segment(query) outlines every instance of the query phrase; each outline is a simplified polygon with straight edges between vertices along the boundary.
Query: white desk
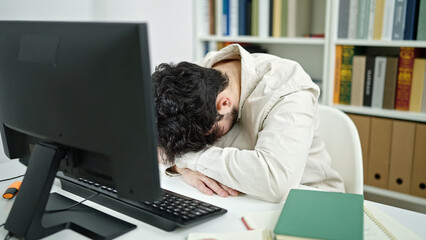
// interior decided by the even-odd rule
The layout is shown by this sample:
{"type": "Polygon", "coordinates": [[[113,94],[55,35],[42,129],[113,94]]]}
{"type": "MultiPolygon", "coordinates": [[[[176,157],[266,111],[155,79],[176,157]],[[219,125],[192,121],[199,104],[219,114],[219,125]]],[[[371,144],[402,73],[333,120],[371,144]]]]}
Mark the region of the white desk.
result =
{"type": "MultiPolygon", "coordinates": [[[[215,219],[188,229],[178,229],[172,232],[167,232],[127,216],[91,202],[85,202],[85,204],[137,225],[137,229],[128,232],[117,239],[186,239],[187,235],[192,232],[232,232],[247,231],[241,220],[242,216],[247,213],[257,212],[280,209],[284,203],[270,203],[262,201],[245,196],[223,198],[216,196],[208,196],[201,193],[197,190],[183,182],[180,177],[170,178],[161,173],[161,182],[163,188],[207,202],[220,206],[228,210],[228,213],[215,219]]],[[[419,213],[397,208],[376,203],[373,203],[423,239],[426,239],[426,215],[419,213]]],[[[24,173],[26,168],[17,161],[11,161],[6,163],[0,164],[0,179],[16,176],[24,173]]],[[[85,239],[85,237],[70,230],[65,230],[45,238],[48,239],[59,239],[63,240],[72,239],[85,239]]],[[[0,198],[0,224],[4,223],[14,201],[0,198]]],[[[81,198],[60,189],[59,181],[55,181],[52,191],[60,193],[63,195],[76,200],[82,200],[81,198]]],[[[14,180],[0,183],[0,191],[4,191],[14,180]]],[[[3,227],[0,230],[0,239],[3,239],[7,232],[3,227]]]]}

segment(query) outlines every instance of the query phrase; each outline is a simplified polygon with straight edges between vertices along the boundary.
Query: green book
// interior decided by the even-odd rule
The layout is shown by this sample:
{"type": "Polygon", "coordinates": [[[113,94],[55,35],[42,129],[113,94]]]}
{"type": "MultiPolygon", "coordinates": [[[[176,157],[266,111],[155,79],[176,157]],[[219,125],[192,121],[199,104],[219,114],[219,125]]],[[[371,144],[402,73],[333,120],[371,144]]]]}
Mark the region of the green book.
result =
{"type": "Polygon", "coordinates": [[[352,62],[354,54],[354,46],[352,45],[345,45],[343,46],[342,55],[342,60],[340,74],[341,79],[340,86],[340,104],[350,104],[351,95],[352,73],[352,62]]]}
{"type": "Polygon", "coordinates": [[[345,193],[292,189],[289,194],[274,230],[276,236],[276,240],[289,239],[301,239],[305,238],[318,239],[343,239],[347,240],[356,239],[363,239],[363,195],[345,193]]]}
{"type": "Polygon", "coordinates": [[[251,25],[251,35],[254,36],[259,36],[259,0],[252,0],[252,8],[251,25]]]}

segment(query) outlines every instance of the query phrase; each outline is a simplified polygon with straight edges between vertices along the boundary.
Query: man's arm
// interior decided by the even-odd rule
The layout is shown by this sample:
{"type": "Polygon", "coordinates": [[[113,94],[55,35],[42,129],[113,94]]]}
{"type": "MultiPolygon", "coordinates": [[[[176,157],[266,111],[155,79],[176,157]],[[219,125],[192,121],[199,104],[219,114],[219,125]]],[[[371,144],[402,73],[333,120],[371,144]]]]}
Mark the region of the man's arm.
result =
{"type": "Polygon", "coordinates": [[[299,185],[305,168],[314,134],[314,120],[316,108],[316,100],[314,94],[308,91],[301,91],[286,96],[272,108],[263,124],[263,129],[259,132],[257,142],[254,150],[241,150],[230,147],[223,148],[211,147],[201,152],[188,154],[176,161],[178,167],[189,168],[199,172],[232,188],[268,201],[278,202],[284,199],[290,189],[299,185]]]}

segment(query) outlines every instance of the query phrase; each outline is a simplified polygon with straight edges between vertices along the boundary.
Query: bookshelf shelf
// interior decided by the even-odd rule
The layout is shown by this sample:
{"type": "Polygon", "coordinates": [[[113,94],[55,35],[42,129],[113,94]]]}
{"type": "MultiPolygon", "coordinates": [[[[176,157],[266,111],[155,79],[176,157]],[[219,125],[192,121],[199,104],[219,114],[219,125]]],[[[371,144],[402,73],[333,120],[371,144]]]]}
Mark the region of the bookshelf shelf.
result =
{"type": "Polygon", "coordinates": [[[348,45],[365,46],[369,46],[390,47],[409,47],[426,48],[426,41],[391,41],[371,40],[367,40],[347,39],[337,39],[335,43],[337,45],[348,45]]]}
{"type": "Polygon", "coordinates": [[[426,122],[426,113],[420,113],[405,111],[392,110],[375,108],[367,107],[363,107],[347,105],[338,104],[334,104],[333,106],[345,112],[350,113],[365,115],[381,117],[396,119],[412,121],[421,122],[426,122]]]}
{"type": "Polygon", "coordinates": [[[284,38],[286,37],[281,38],[277,38],[271,37],[265,38],[250,36],[199,36],[197,40],[204,41],[229,42],[238,42],[249,43],[272,44],[284,44],[307,45],[324,45],[326,41],[322,38],[284,38]]]}

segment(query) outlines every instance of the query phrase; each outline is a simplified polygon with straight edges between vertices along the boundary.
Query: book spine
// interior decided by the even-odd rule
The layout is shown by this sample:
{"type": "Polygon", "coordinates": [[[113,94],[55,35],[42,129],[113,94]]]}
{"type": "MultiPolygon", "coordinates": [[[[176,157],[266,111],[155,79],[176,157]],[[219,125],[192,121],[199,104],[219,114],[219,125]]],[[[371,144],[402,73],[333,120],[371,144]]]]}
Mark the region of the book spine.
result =
{"type": "Polygon", "coordinates": [[[416,34],[418,18],[419,11],[418,0],[408,0],[407,5],[404,34],[404,40],[415,40],[416,38],[416,34]]]}
{"type": "Polygon", "coordinates": [[[239,0],[238,5],[238,34],[241,36],[247,35],[246,32],[246,8],[247,0],[239,0]]]}
{"type": "Polygon", "coordinates": [[[274,13],[274,1],[276,0],[269,0],[269,14],[270,12],[269,17],[269,36],[273,36],[273,27],[274,15],[273,17],[274,13]]]}
{"type": "Polygon", "coordinates": [[[392,36],[392,40],[403,40],[404,31],[405,23],[407,3],[407,0],[396,0],[395,5],[394,14],[393,29],[392,36]]]}
{"type": "Polygon", "coordinates": [[[216,23],[216,13],[215,0],[209,0],[208,4],[209,10],[209,34],[211,35],[215,35],[216,33],[215,29],[216,23]]]}
{"type": "Polygon", "coordinates": [[[415,49],[411,47],[401,47],[400,49],[399,64],[398,69],[397,88],[395,104],[395,110],[402,110],[406,111],[409,110],[409,105],[410,95],[412,80],[412,74],[415,55],[415,49]]]}
{"type": "Polygon", "coordinates": [[[374,39],[373,38],[374,28],[375,15],[376,7],[376,0],[370,0],[369,17],[368,30],[368,34],[367,38],[370,40],[374,39]]]}
{"type": "Polygon", "coordinates": [[[382,33],[384,14],[384,10],[385,0],[376,0],[375,14],[374,18],[374,22],[373,39],[376,40],[381,40],[382,38],[382,33]]]}
{"type": "Polygon", "coordinates": [[[374,76],[374,71],[375,57],[373,56],[368,56],[366,62],[365,78],[364,93],[363,105],[366,106],[371,106],[372,100],[372,94],[374,86],[373,78],[374,76]]]}
{"type": "Polygon", "coordinates": [[[392,38],[392,32],[393,22],[394,16],[395,2],[394,0],[387,0],[386,2],[385,0],[385,5],[384,16],[382,34],[382,40],[391,40],[392,38]]]}
{"type": "Polygon", "coordinates": [[[396,57],[387,57],[386,68],[385,82],[384,91],[383,104],[383,108],[388,109],[394,109],[395,101],[396,88],[397,76],[398,62],[398,58],[396,57]]]}
{"type": "Polygon", "coordinates": [[[421,0],[419,6],[419,14],[417,30],[417,40],[421,40],[425,41],[426,39],[426,2],[425,0],[421,0]]]}
{"type": "Polygon", "coordinates": [[[270,1],[268,0],[260,0],[259,3],[259,36],[263,38],[265,38],[269,36],[269,25],[270,11],[269,13],[270,7],[270,1]]]}
{"type": "Polygon", "coordinates": [[[223,0],[222,5],[223,9],[222,7],[222,35],[225,36],[229,36],[229,22],[230,18],[229,9],[229,1],[231,0],[223,0]]]}
{"type": "Polygon", "coordinates": [[[337,45],[336,48],[335,68],[335,70],[334,87],[333,102],[335,104],[339,104],[340,87],[341,77],[341,73],[342,55],[342,45],[337,45]]]}
{"type": "Polygon", "coordinates": [[[366,64],[366,56],[354,56],[353,59],[352,76],[351,97],[351,105],[358,106],[362,106],[363,104],[364,86],[365,82],[364,80],[365,76],[366,64]]]}
{"type": "Polygon", "coordinates": [[[288,36],[287,30],[288,26],[288,20],[287,16],[288,12],[288,1],[286,0],[282,0],[281,5],[281,36],[284,37],[288,36]]]}
{"type": "Polygon", "coordinates": [[[423,90],[424,82],[426,67],[426,59],[417,58],[415,59],[414,60],[413,73],[412,86],[410,96],[410,102],[409,111],[417,112],[421,112],[422,99],[424,96],[423,90]]]}
{"type": "Polygon", "coordinates": [[[352,0],[350,1],[349,16],[348,35],[348,38],[350,39],[354,39],[358,36],[356,36],[357,32],[357,24],[358,12],[359,0],[352,0]]]}
{"type": "Polygon", "coordinates": [[[287,27],[287,36],[290,37],[296,37],[296,24],[297,5],[297,1],[295,0],[288,0],[287,13],[287,22],[288,26],[287,27]]]}
{"type": "Polygon", "coordinates": [[[348,37],[349,14],[349,12],[350,0],[340,0],[339,3],[339,10],[338,29],[338,38],[347,39],[348,37]]]}
{"type": "Polygon", "coordinates": [[[238,29],[239,31],[238,24],[238,12],[239,10],[238,5],[238,1],[240,0],[230,0],[230,25],[230,35],[233,36],[238,36],[238,29]]]}
{"type": "Polygon", "coordinates": [[[216,16],[215,20],[216,19],[215,23],[216,25],[216,29],[215,31],[217,35],[221,35],[222,34],[222,30],[223,14],[223,0],[216,0],[215,3],[215,7],[216,11],[215,12],[216,16]]]}
{"type": "Polygon", "coordinates": [[[282,11],[281,13],[282,5],[281,7],[282,1],[280,0],[274,0],[273,3],[273,17],[272,36],[275,37],[281,37],[281,26],[282,22],[281,21],[282,15],[282,11]]]}
{"type": "Polygon", "coordinates": [[[252,16],[252,0],[247,0],[246,7],[246,12],[245,17],[246,15],[246,35],[251,35],[252,25],[251,27],[252,20],[251,22],[252,16]]]}
{"type": "Polygon", "coordinates": [[[385,83],[386,65],[387,58],[385,57],[376,57],[375,59],[374,80],[373,79],[374,85],[372,97],[372,107],[375,108],[381,108],[383,107],[384,87],[385,83]]]}
{"type": "Polygon", "coordinates": [[[259,19],[259,0],[252,0],[252,10],[251,27],[251,36],[258,36],[259,34],[259,25],[258,27],[259,19]]]}
{"type": "Polygon", "coordinates": [[[358,16],[357,33],[356,38],[359,39],[367,39],[368,35],[369,16],[370,14],[369,6],[370,8],[369,0],[359,0],[358,16]]]}
{"type": "Polygon", "coordinates": [[[342,62],[340,74],[341,83],[340,84],[340,89],[339,102],[342,104],[350,104],[351,94],[352,69],[352,62],[354,54],[354,46],[352,45],[344,45],[342,51],[342,62]]]}

